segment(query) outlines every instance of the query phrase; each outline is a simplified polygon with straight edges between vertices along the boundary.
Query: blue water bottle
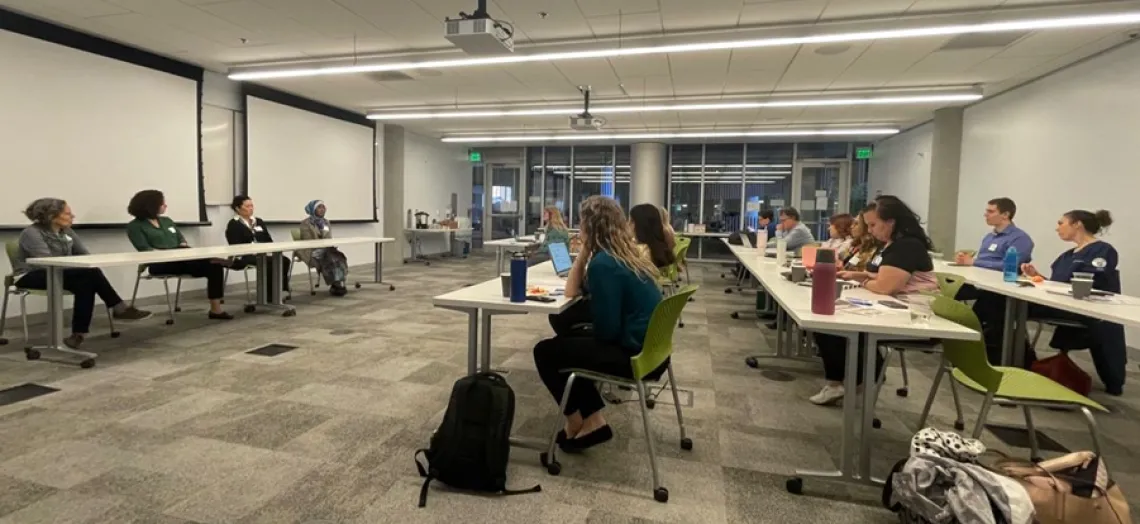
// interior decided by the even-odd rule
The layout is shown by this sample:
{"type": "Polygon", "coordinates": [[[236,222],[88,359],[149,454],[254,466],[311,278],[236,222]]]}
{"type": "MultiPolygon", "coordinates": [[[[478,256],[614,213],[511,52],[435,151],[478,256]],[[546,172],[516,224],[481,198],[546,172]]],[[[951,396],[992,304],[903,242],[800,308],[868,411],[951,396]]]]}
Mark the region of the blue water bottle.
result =
{"type": "Polygon", "coordinates": [[[1019,255],[1016,247],[1010,246],[1004,255],[1003,264],[1003,279],[1007,282],[1014,282],[1017,280],[1019,272],[1019,255]]]}
{"type": "Polygon", "coordinates": [[[525,302],[527,285],[526,279],[527,271],[527,258],[525,254],[521,253],[514,253],[510,262],[510,280],[511,284],[510,295],[510,302],[525,302]]]}

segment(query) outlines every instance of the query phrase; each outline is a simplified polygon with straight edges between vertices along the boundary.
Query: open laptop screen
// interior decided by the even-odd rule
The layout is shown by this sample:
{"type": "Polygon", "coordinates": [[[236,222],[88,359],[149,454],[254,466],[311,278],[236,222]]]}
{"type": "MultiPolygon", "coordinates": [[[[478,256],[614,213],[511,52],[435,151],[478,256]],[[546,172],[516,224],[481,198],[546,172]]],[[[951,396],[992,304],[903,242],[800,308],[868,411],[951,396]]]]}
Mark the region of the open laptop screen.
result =
{"type": "Polygon", "coordinates": [[[566,243],[550,243],[548,247],[551,256],[554,269],[559,276],[566,276],[569,272],[572,266],[572,260],[566,243]]]}

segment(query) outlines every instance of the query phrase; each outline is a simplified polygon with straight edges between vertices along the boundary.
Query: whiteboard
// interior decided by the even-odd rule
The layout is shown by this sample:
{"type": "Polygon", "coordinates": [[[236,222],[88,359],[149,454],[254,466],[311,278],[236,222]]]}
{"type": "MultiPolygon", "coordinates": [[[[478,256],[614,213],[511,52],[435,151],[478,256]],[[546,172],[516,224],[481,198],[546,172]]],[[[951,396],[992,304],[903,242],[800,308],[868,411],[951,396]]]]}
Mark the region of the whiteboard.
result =
{"type": "Polygon", "coordinates": [[[375,219],[375,143],[374,128],[256,97],[246,95],[246,174],[248,194],[254,202],[257,216],[268,221],[300,222],[305,216],[303,209],[310,200],[319,199],[326,203],[329,219],[335,221],[359,221],[375,219]]]}
{"type": "Polygon", "coordinates": [[[199,81],[5,31],[0,30],[0,139],[0,173],[4,182],[0,197],[0,227],[23,227],[28,223],[22,212],[33,199],[51,196],[69,201],[79,223],[123,224],[131,219],[125,211],[131,195],[142,189],[159,189],[166,194],[169,217],[180,222],[197,222],[201,219],[199,161],[199,81]]]}
{"type": "Polygon", "coordinates": [[[235,112],[229,109],[207,105],[203,105],[201,126],[203,175],[206,205],[230,205],[234,195],[235,179],[235,112]]]}

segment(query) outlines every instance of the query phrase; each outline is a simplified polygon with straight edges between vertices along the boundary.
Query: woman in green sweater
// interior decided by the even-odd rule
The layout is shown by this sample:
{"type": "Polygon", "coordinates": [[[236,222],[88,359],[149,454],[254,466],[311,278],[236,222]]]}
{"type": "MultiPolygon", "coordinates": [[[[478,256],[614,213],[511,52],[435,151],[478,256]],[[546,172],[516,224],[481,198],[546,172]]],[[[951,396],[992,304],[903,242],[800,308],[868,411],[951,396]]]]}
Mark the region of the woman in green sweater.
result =
{"type": "MultiPolygon", "coordinates": [[[[184,237],[170,218],[163,216],[167,208],[163,192],[156,190],[145,190],[134,194],[128,206],[128,211],[134,218],[127,226],[127,236],[137,251],[144,251],[189,248],[184,237]]],[[[224,296],[224,274],[226,261],[210,259],[193,260],[148,264],[147,269],[152,275],[159,276],[185,275],[207,279],[207,291],[210,307],[208,315],[210,319],[229,320],[234,317],[223,310],[221,303],[224,296]]]]}
{"type": "MultiPolygon", "coordinates": [[[[581,204],[580,219],[583,247],[567,278],[565,293],[567,297],[582,296],[589,287],[593,332],[561,334],[538,343],[534,349],[534,359],[539,375],[556,402],[560,402],[569,376],[564,370],[572,368],[584,369],[619,376],[632,377],[630,358],[640,352],[653,311],[661,300],[661,294],[656,282],[658,271],[646,253],[637,246],[622,210],[614,199],[592,195],[581,204]]],[[[579,378],[574,383],[565,411],[566,423],[558,438],[560,446],[568,452],[579,451],[610,440],[614,434],[601,414],[604,403],[591,381],[579,378]]],[[[653,375],[660,376],[668,366],[666,361],[653,375]]]]}
{"type": "Polygon", "coordinates": [[[547,206],[543,212],[543,225],[545,229],[539,252],[545,254],[549,253],[549,245],[553,243],[562,243],[569,245],[570,235],[562,214],[558,207],[554,206],[547,206]]]}

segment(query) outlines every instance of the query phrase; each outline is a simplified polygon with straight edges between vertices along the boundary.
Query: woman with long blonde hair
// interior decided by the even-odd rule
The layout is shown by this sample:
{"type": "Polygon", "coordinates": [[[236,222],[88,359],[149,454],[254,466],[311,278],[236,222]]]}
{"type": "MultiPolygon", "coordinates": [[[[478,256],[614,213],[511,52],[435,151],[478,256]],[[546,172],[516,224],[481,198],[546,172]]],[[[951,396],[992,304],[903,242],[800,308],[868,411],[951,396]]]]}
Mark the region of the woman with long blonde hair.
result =
{"type": "Polygon", "coordinates": [[[539,249],[539,253],[548,253],[550,243],[562,243],[569,244],[570,238],[570,234],[564,220],[560,209],[555,206],[546,206],[543,211],[543,225],[545,229],[542,240],[542,244],[539,249]]]}
{"type": "MultiPolygon", "coordinates": [[[[656,282],[658,271],[646,252],[638,247],[623,211],[614,199],[593,195],[581,203],[579,214],[583,247],[568,276],[565,293],[569,297],[581,296],[589,289],[589,308],[593,323],[592,332],[562,333],[538,343],[534,349],[534,359],[539,375],[557,403],[561,401],[569,374],[563,370],[575,368],[632,378],[631,357],[640,353],[650,319],[662,296],[656,282]]],[[[578,378],[573,385],[564,414],[566,418],[565,426],[558,436],[559,445],[567,452],[579,451],[609,441],[614,435],[601,413],[604,403],[591,381],[578,378]]],[[[667,362],[651,375],[661,376],[667,366],[667,362]]]]}

